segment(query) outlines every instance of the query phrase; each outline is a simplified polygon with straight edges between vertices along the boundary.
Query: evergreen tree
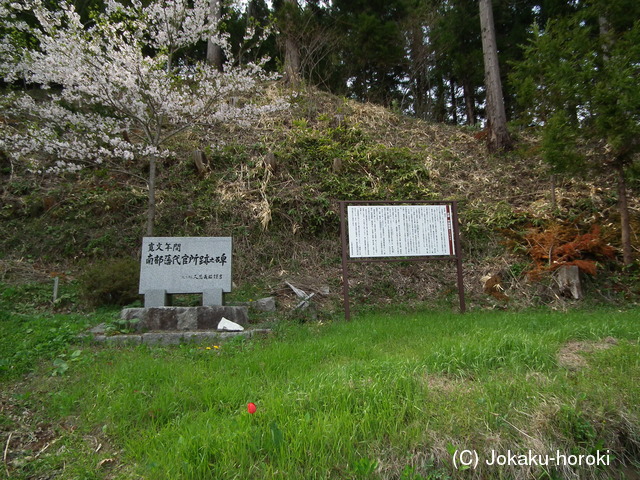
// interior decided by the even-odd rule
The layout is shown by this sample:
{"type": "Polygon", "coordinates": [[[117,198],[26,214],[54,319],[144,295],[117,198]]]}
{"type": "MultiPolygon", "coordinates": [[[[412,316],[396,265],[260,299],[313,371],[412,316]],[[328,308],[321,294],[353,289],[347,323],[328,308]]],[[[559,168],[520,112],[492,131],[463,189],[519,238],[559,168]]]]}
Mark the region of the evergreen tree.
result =
{"type": "MultiPolygon", "coordinates": [[[[442,81],[449,84],[449,95],[448,102],[451,106],[449,118],[453,123],[460,123],[458,111],[464,112],[465,124],[475,124],[479,113],[476,107],[479,101],[478,95],[483,84],[482,46],[480,36],[480,24],[477,0],[447,0],[440,2],[437,21],[433,33],[433,43],[437,61],[437,67],[436,74],[442,77],[442,81]]],[[[444,88],[441,93],[446,95],[444,88]]]]}
{"type": "Polygon", "coordinates": [[[297,0],[284,0],[284,5],[280,10],[279,14],[280,18],[281,33],[284,38],[284,77],[286,82],[292,85],[296,85],[300,82],[301,64],[299,34],[301,29],[300,10],[297,0]]]}
{"type": "Polygon", "coordinates": [[[544,155],[557,171],[591,171],[598,175],[612,173],[616,178],[621,222],[621,240],[624,264],[630,264],[633,259],[632,254],[626,184],[628,176],[634,172],[640,150],[640,25],[640,4],[634,0],[591,0],[580,4],[578,11],[565,17],[549,20],[543,29],[535,27],[531,41],[526,47],[524,61],[518,65],[512,77],[512,83],[518,87],[519,99],[529,112],[528,122],[542,126],[544,155]]]}
{"type": "Polygon", "coordinates": [[[434,103],[432,93],[434,81],[434,71],[436,63],[434,46],[432,41],[434,28],[437,17],[436,9],[432,2],[417,1],[404,25],[408,63],[407,64],[407,95],[406,102],[403,106],[403,110],[411,112],[420,119],[433,119],[434,103]]]}
{"type": "Polygon", "coordinates": [[[493,17],[493,10],[491,0],[479,0],[481,31],[485,71],[486,100],[487,118],[487,145],[490,152],[511,149],[512,143],[506,124],[506,114],[504,104],[497,51],[496,35],[493,17]]]}
{"type": "Polygon", "coordinates": [[[368,0],[335,0],[333,4],[335,9],[334,14],[344,39],[341,63],[344,67],[345,79],[352,95],[361,100],[374,102],[389,106],[395,98],[399,98],[399,86],[405,75],[405,59],[404,36],[401,26],[408,12],[405,0],[372,1],[368,0]]]}

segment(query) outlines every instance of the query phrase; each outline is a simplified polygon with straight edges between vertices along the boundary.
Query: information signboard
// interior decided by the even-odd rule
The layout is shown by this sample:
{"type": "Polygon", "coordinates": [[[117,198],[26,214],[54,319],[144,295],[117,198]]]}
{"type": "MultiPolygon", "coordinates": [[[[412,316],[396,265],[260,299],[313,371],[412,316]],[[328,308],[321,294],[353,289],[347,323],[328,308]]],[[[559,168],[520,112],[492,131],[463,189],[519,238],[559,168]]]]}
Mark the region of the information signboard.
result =
{"type": "Polygon", "coordinates": [[[451,205],[391,205],[379,206],[375,205],[357,206],[347,206],[349,242],[349,254],[350,258],[413,256],[455,256],[454,234],[451,205]]]}
{"type": "Polygon", "coordinates": [[[341,201],[340,205],[344,304],[346,319],[350,319],[348,265],[352,263],[380,261],[402,261],[455,260],[456,264],[460,311],[465,312],[463,277],[456,202],[353,202],[341,201]]]}

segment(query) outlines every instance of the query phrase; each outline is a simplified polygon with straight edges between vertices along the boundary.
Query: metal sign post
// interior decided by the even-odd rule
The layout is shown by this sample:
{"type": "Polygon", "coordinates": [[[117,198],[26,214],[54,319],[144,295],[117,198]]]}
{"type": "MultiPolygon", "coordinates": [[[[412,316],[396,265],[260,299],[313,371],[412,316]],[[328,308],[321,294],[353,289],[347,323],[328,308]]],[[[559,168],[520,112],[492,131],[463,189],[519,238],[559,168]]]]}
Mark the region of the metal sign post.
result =
{"type": "Polygon", "coordinates": [[[456,201],[430,202],[423,201],[389,202],[358,202],[340,201],[340,208],[344,307],[346,320],[350,319],[348,263],[407,261],[456,260],[457,280],[460,308],[461,313],[466,312],[462,268],[462,254],[460,246],[457,207],[456,201]]]}

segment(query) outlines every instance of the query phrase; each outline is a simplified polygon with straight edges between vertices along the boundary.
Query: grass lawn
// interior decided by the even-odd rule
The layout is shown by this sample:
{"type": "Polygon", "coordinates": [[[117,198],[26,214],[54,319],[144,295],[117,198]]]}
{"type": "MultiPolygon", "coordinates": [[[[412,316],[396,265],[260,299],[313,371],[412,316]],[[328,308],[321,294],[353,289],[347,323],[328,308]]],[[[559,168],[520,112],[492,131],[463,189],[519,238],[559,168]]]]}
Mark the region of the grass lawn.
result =
{"type": "MultiPolygon", "coordinates": [[[[0,418],[0,440],[4,455],[0,478],[133,479],[385,479],[510,478],[637,478],[640,464],[640,311],[602,309],[593,311],[472,312],[464,315],[448,312],[361,314],[348,323],[279,324],[270,338],[203,346],[108,348],[75,343],[44,354],[27,375],[5,373],[0,418]],[[556,456],[558,452],[566,457],[540,465],[488,465],[496,454],[500,463],[532,463],[520,455],[533,455],[534,463],[544,463],[544,455],[556,456]],[[258,407],[253,415],[246,410],[249,401],[258,407]]],[[[45,322],[60,321],[61,315],[42,320],[11,314],[0,318],[5,333],[8,326],[15,332],[0,339],[5,365],[12,363],[25,331],[39,332],[45,322]]]]}

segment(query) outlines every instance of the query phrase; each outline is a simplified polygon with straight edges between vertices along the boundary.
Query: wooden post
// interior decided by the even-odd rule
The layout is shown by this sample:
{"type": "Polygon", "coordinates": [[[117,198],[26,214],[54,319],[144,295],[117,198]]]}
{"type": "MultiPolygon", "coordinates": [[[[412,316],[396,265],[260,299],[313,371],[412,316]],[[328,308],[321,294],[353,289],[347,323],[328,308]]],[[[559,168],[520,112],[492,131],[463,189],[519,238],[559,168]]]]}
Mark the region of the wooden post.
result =
{"type": "Polygon", "coordinates": [[[54,279],[53,293],[52,300],[54,304],[56,302],[58,298],[59,282],[59,278],[57,275],[54,279]]]}
{"type": "Polygon", "coordinates": [[[462,261],[462,252],[460,244],[460,239],[457,207],[457,203],[455,200],[452,204],[452,221],[454,233],[454,244],[456,260],[457,278],[458,293],[459,299],[460,312],[465,313],[466,309],[463,278],[462,261]]]}
{"type": "Polygon", "coordinates": [[[346,215],[345,201],[340,201],[340,210],[341,232],[342,258],[342,270],[343,292],[343,300],[344,304],[345,320],[350,321],[349,291],[348,278],[348,255],[347,251],[348,247],[347,242],[346,223],[345,225],[346,215]]]}

